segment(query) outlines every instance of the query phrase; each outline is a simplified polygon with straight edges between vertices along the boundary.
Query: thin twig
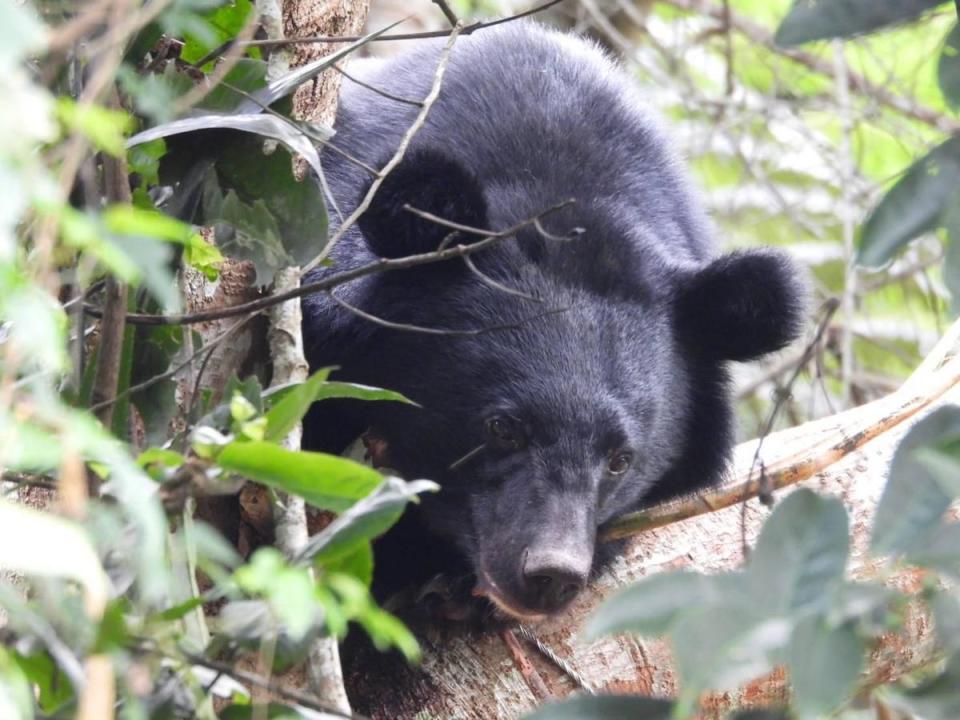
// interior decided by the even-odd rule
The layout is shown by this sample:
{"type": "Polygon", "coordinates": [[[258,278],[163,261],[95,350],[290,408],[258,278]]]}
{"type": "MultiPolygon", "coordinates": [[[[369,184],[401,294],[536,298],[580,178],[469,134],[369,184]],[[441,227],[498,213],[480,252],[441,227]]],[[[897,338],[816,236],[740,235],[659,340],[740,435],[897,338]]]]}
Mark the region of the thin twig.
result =
{"type": "Polygon", "coordinates": [[[256,316],[259,313],[252,313],[236,322],[210,341],[194,352],[185,360],[164,373],[152,377],[135,385],[129,387],[112,398],[90,406],[89,410],[95,413],[100,410],[102,406],[113,403],[129,395],[133,395],[147,389],[160,382],[174,377],[188,366],[198,357],[206,352],[212,353],[216,346],[256,316]]]}
{"type": "Polygon", "coordinates": [[[423,102],[418,100],[414,100],[395,95],[363,81],[344,70],[340,65],[336,64],[332,67],[350,81],[383,97],[403,104],[407,104],[418,107],[423,107],[423,102]]]}
{"type": "MultiPolygon", "coordinates": [[[[395,259],[380,259],[359,267],[283,292],[226,308],[206,310],[188,314],[162,315],[131,313],[127,314],[127,323],[147,325],[183,325],[234,317],[265,309],[287,300],[327,291],[356,279],[381,272],[405,269],[464,256],[478,252],[515,235],[525,228],[538,225],[540,219],[572,204],[573,200],[565,200],[542,212],[539,216],[525,220],[505,230],[498,232],[469,227],[468,232],[486,237],[482,240],[468,245],[458,245],[439,251],[418,254],[395,259]]],[[[84,311],[95,317],[102,316],[102,308],[85,303],[84,311]]]]}
{"type": "MultiPolygon", "coordinates": [[[[244,43],[245,47],[274,47],[287,44],[303,44],[352,42],[362,39],[362,36],[314,36],[302,38],[292,38],[281,40],[251,40],[244,43]]],[[[458,34],[468,35],[478,30],[493,27],[521,19],[544,11],[561,3],[566,0],[551,0],[531,9],[506,17],[484,22],[476,22],[462,27],[458,34]]],[[[416,40],[448,37],[456,31],[456,27],[449,30],[444,30],[384,35],[371,39],[372,42],[385,41],[416,40]]]]}
{"type": "Polygon", "coordinates": [[[222,673],[249,685],[261,688],[286,700],[294,702],[316,712],[326,713],[350,720],[368,720],[365,716],[355,713],[345,713],[338,709],[320,702],[312,696],[288,687],[284,682],[268,678],[236,668],[227,663],[214,660],[189,652],[183,651],[183,657],[190,663],[222,673]]]}
{"type": "Polygon", "coordinates": [[[414,136],[421,129],[432,106],[439,94],[443,79],[453,46],[459,34],[460,30],[459,26],[453,29],[440,55],[430,91],[424,100],[423,105],[413,122],[403,135],[394,154],[371,184],[359,205],[354,210],[347,219],[343,221],[318,255],[303,267],[304,276],[327,259],[345,233],[356,223],[359,218],[369,207],[375,195],[388,174],[401,162],[410,143],[414,136]]]}
{"type": "Polygon", "coordinates": [[[493,332],[519,329],[531,322],[551,315],[558,314],[568,311],[570,307],[556,308],[532,315],[515,323],[486,326],[481,328],[459,329],[438,328],[428,327],[390,321],[366,312],[337,297],[332,291],[327,294],[334,302],[355,315],[383,327],[400,331],[434,335],[471,337],[493,332]]]}
{"type": "Polygon", "coordinates": [[[457,16],[445,0],[432,0],[440,9],[452,27],[456,27],[460,21],[457,16]]]}

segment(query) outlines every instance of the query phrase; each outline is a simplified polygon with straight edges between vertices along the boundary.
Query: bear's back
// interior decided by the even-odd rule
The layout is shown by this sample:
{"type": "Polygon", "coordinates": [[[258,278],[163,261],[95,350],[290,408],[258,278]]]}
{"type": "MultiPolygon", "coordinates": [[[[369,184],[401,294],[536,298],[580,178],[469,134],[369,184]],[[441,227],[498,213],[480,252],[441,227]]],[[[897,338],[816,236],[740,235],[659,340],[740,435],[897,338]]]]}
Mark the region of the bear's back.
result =
{"type": "MultiPolygon", "coordinates": [[[[574,198],[579,209],[571,216],[585,226],[593,220],[604,225],[605,243],[624,242],[640,246],[663,261],[682,265],[701,262],[713,254],[710,230],[655,118],[646,109],[630,78],[597,48],[588,42],[525,22],[514,22],[458,38],[450,54],[439,95],[409,149],[427,148],[447,155],[472,171],[485,191],[492,229],[501,229],[535,215],[564,199],[574,198]]],[[[421,108],[385,97],[345,79],[333,142],[359,160],[379,169],[393,154],[421,108]]],[[[392,59],[354,63],[350,71],[367,83],[402,98],[420,101],[429,93],[445,41],[413,42],[411,51],[392,59]]],[[[341,210],[345,215],[355,208],[371,179],[369,173],[338,153],[323,152],[324,169],[341,210]]],[[[363,254],[358,235],[351,232],[353,248],[341,255],[343,260],[363,254]]]]}

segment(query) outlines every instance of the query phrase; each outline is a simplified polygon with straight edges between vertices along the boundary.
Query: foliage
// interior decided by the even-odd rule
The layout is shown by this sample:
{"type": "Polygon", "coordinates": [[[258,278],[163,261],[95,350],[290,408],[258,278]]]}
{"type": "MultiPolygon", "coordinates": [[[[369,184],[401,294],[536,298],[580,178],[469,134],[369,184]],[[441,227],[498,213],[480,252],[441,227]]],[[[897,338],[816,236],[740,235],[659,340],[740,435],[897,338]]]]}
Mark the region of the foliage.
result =
{"type": "MultiPolygon", "coordinates": [[[[372,540],[387,530],[419,494],[437,489],[430,481],[404,482],[346,458],[288,449],[282,445],[313,403],[341,397],[364,402],[410,402],[396,392],[329,380],[326,369],[300,383],[262,391],[270,358],[254,357],[255,374],[219,386],[203,373],[220,339],[183,325],[127,327],[119,333],[115,387],[100,387],[106,340],[113,328],[92,324],[85,310],[104,306],[112,281],[131,287],[126,311],[151,313],[183,311],[185,277],[217,281],[225,261],[253,260],[257,285],[268,285],[280,267],[307,263],[322,249],[328,230],[318,146],[332,131],[289,117],[289,93],[368,41],[353,42],[327,58],[267,82],[265,56],[254,46],[233,60],[221,58],[221,44],[235,40],[255,12],[249,1],[176,0],[168,5],[149,3],[100,23],[97,7],[41,6],[49,30],[30,6],[8,2],[1,7],[0,87],[16,111],[0,122],[0,175],[9,189],[0,208],[0,457],[3,495],[0,499],[0,634],[0,718],[72,717],[92,692],[91,666],[104,662],[117,686],[116,704],[125,718],[214,717],[211,693],[225,696],[225,717],[250,713],[249,687],[211,676],[211,667],[255,651],[270,673],[303,659],[315,637],[343,637],[352,623],[384,650],[394,648],[414,662],[420,651],[410,631],[371,599],[372,540]],[[232,493],[247,479],[306,500],[313,508],[341,514],[295,558],[266,545],[242,557],[221,530],[194,517],[195,506],[210,494],[232,493]],[[302,183],[294,177],[293,154],[304,158],[314,173],[302,183]],[[59,35],[74,31],[83,41],[56,49],[59,35]],[[216,226],[217,245],[198,232],[201,225],[216,226]],[[123,173],[120,190],[108,180],[112,167],[123,173]],[[202,609],[211,601],[220,607],[213,620],[202,609]],[[266,155],[265,138],[281,143],[266,155]]],[[[303,717],[307,709],[281,702],[271,712],[303,717]]]]}

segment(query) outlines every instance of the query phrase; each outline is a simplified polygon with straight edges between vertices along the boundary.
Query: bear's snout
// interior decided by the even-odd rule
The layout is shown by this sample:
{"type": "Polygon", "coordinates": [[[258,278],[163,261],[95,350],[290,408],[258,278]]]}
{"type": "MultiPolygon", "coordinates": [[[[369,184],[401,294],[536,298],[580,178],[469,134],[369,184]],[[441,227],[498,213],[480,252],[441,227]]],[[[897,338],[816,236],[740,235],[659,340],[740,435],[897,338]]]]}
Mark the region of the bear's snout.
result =
{"type": "Polygon", "coordinates": [[[556,612],[566,606],[585,586],[590,570],[590,555],[579,557],[572,553],[556,550],[532,550],[528,548],[525,552],[522,564],[522,591],[526,605],[550,613],[556,612]]]}

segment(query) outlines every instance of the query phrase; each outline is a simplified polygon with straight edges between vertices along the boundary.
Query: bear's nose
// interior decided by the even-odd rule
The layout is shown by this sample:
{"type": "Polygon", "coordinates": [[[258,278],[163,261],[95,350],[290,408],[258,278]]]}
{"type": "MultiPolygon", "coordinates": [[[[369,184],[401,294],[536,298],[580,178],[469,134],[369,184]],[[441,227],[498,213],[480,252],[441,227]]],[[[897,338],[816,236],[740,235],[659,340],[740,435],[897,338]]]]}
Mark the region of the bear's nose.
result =
{"type": "Polygon", "coordinates": [[[528,549],[523,562],[523,578],[525,593],[531,606],[547,612],[552,612],[558,610],[571,601],[586,583],[589,567],[571,555],[554,551],[535,551],[528,549]]]}

